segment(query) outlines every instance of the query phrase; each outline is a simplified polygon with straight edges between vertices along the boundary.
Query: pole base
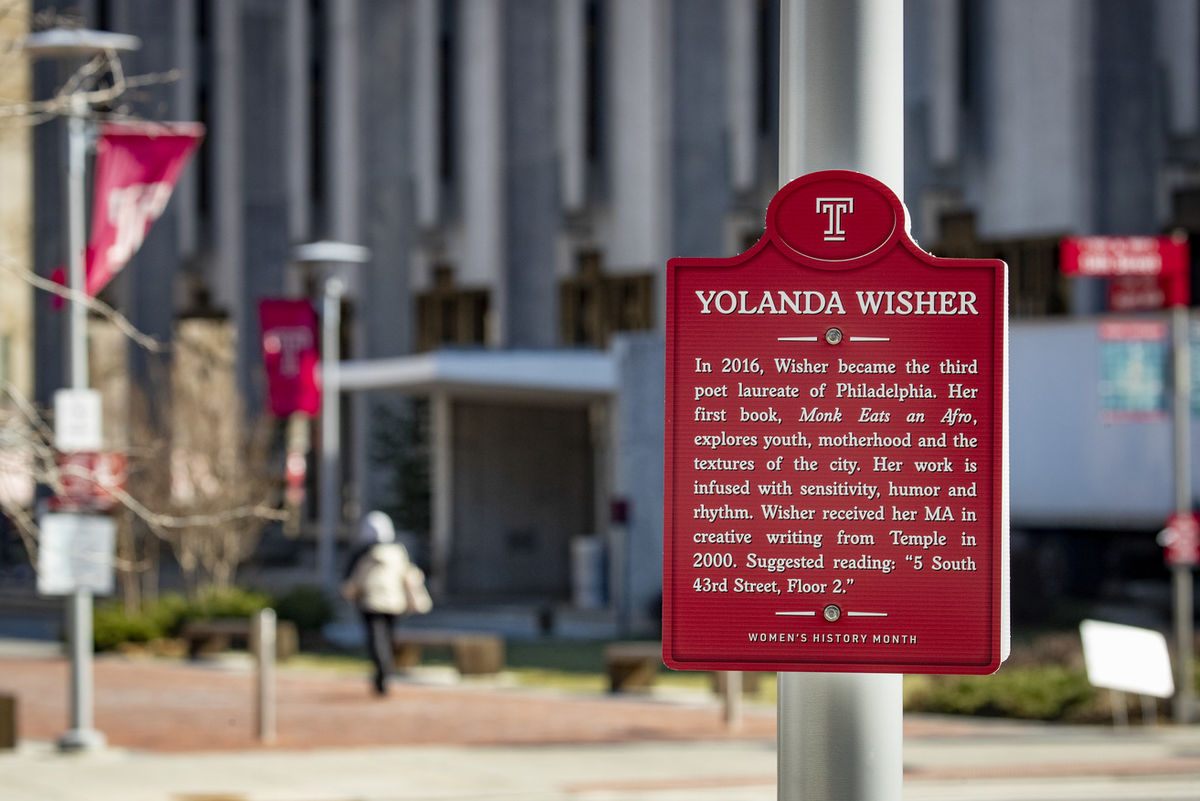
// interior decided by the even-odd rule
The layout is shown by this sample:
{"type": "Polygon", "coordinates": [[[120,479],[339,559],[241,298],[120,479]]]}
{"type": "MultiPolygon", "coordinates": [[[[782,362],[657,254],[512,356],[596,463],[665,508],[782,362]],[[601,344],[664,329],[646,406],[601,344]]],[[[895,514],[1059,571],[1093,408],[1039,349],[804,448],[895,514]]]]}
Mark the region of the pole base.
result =
{"type": "Polygon", "coordinates": [[[60,751],[69,753],[88,752],[103,750],[107,745],[106,736],[101,732],[94,729],[71,729],[62,734],[57,742],[57,746],[60,751]]]}

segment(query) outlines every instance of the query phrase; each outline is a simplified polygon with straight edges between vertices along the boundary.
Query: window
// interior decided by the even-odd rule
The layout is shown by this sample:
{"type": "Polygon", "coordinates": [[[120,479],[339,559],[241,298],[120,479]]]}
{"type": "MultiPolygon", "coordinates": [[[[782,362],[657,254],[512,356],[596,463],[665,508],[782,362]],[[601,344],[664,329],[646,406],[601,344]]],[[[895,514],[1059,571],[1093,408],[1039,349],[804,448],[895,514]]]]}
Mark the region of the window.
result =
{"type": "Polygon", "coordinates": [[[612,334],[619,331],[648,330],[654,327],[654,277],[652,273],[611,276],[604,273],[600,253],[596,251],[584,251],[578,258],[578,275],[563,282],[561,286],[561,339],[566,344],[585,344],[601,348],[606,347],[612,334]]]}
{"type": "Polygon", "coordinates": [[[1062,235],[990,240],[982,240],[977,237],[974,214],[970,211],[944,215],[941,220],[942,240],[929,250],[937,256],[948,258],[999,259],[1005,261],[1009,268],[1009,298],[1010,312],[1013,317],[1032,317],[1065,314],[1068,308],[1064,281],[1059,271],[1059,245],[1062,235]]]}
{"type": "Polygon", "coordinates": [[[430,350],[442,345],[481,345],[486,343],[487,319],[489,308],[489,295],[486,289],[467,289],[456,286],[452,268],[446,265],[435,267],[434,288],[417,296],[418,350],[430,350]]]}

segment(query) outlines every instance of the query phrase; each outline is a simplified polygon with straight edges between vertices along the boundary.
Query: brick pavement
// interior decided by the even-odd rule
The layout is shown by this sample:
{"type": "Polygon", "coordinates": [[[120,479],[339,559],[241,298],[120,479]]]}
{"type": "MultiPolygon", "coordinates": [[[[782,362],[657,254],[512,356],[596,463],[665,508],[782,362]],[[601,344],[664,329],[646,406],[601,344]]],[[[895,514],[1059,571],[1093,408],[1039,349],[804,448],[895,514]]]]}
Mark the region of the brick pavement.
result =
{"type": "MultiPolygon", "coordinates": [[[[716,704],[687,705],[644,698],[576,696],[523,689],[463,685],[441,686],[396,682],[387,698],[370,695],[365,677],[284,670],[277,676],[277,748],[356,747],[360,746],[606,743],[640,740],[690,740],[732,737],[773,738],[775,731],[774,710],[747,709],[744,727],[734,736],[725,730],[716,704]]],[[[260,747],[254,736],[254,681],[252,672],[156,659],[101,657],[94,662],[95,724],[113,746],[168,752],[248,749],[260,747]]],[[[18,696],[18,730],[22,739],[54,741],[68,726],[68,666],[64,659],[0,659],[0,690],[18,696]]]]}
{"type": "MultiPolygon", "coordinates": [[[[774,709],[748,705],[744,728],[734,735],[724,729],[715,700],[686,703],[641,698],[563,694],[488,685],[435,686],[399,682],[385,700],[370,696],[364,676],[283,669],[278,680],[278,741],[267,749],[253,739],[253,674],[247,669],[222,669],[179,661],[102,657],[95,662],[96,726],[116,748],[108,758],[60,761],[36,751],[0,756],[0,785],[26,801],[48,798],[134,801],[181,797],[179,788],[209,787],[217,779],[246,798],[278,798],[282,787],[293,787],[291,798],[347,798],[347,776],[374,780],[379,788],[353,797],[394,798],[397,778],[429,792],[410,796],[480,798],[499,778],[513,786],[533,779],[558,789],[544,798],[767,798],[774,780],[774,709]],[[129,786],[130,759],[145,780],[135,788],[129,786]],[[452,785],[479,789],[460,796],[447,794],[452,785]]],[[[1073,727],[968,718],[910,717],[904,723],[905,796],[947,798],[966,782],[1015,782],[1079,777],[1078,781],[1127,783],[1144,779],[1158,787],[1191,788],[1200,771],[1200,729],[1169,726],[1118,733],[1103,727],[1073,727]]],[[[63,658],[0,656],[0,692],[17,694],[22,740],[52,742],[67,728],[68,665],[63,658]]]]}

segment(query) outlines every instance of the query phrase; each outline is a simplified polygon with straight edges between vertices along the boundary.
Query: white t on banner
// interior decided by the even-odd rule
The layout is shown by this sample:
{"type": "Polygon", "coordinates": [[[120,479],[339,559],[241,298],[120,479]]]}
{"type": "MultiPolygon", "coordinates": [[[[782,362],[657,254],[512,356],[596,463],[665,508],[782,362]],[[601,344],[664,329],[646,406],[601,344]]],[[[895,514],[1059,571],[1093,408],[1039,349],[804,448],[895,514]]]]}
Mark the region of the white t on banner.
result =
{"type": "Polygon", "coordinates": [[[1088,680],[1094,686],[1120,691],[1161,698],[1171,697],[1174,693],[1174,682],[1166,640],[1160,632],[1126,625],[1084,619],[1080,626],[1088,680]]]}
{"type": "Polygon", "coordinates": [[[97,144],[92,231],[86,254],[87,270],[86,288],[89,295],[96,295],[140,247],[151,225],[164,211],[181,172],[203,137],[204,126],[199,123],[108,123],[102,127],[97,144]]]}
{"type": "Polygon", "coordinates": [[[51,513],[41,516],[38,555],[38,593],[44,595],[68,595],[80,590],[88,590],[97,595],[110,595],[114,588],[113,556],[115,546],[116,526],[113,518],[101,515],[61,513],[51,513]]]}

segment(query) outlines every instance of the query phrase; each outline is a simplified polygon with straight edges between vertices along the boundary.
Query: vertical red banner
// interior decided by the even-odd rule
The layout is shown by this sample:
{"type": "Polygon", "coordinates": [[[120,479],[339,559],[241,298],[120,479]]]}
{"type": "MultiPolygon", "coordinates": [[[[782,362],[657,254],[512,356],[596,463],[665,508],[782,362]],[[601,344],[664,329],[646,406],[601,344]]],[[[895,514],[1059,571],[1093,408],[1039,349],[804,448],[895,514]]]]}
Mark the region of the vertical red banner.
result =
{"type": "Polygon", "coordinates": [[[102,128],[97,144],[94,184],[94,201],[91,236],[86,253],[86,291],[93,297],[120,271],[141,245],[150,227],[165,210],[180,174],[203,137],[204,127],[198,123],[169,124],[127,123],[109,123],[102,128]]]}
{"type": "Polygon", "coordinates": [[[272,414],[282,418],[297,412],[315,416],[320,411],[320,391],[315,370],[319,362],[317,346],[317,319],[311,304],[305,300],[277,299],[263,299],[259,304],[264,366],[267,378],[269,408],[272,414]]]}

